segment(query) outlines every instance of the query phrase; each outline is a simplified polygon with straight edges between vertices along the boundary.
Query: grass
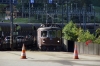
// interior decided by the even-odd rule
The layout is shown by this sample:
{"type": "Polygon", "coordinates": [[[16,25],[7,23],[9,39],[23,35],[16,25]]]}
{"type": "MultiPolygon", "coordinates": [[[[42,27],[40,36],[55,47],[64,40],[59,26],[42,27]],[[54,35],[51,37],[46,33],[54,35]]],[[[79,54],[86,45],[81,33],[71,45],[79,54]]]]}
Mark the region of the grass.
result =
{"type": "MultiPolygon", "coordinates": [[[[30,18],[30,22],[29,22],[29,18],[15,18],[17,19],[13,19],[13,23],[39,23],[42,21],[32,18],[30,18]]],[[[4,22],[11,22],[11,20],[4,20],[4,22]]]]}
{"type": "Polygon", "coordinates": [[[28,21],[28,18],[18,18],[13,20],[15,21],[13,22],[22,23],[28,23],[29,19],[28,21]]]}
{"type": "MultiPolygon", "coordinates": [[[[17,23],[28,23],[28,21],[29,23],[28,18],[17,18],[12,20],[14,21],[12,22],[17,23]]],[[[11,22],[11,20],[4,20],[4,22],[11,22]]]]}
{"type": "Polygon", "coordinates": [[[95,6],[94,8],[96,12],[100,12],[100,7],[95,6]]]}

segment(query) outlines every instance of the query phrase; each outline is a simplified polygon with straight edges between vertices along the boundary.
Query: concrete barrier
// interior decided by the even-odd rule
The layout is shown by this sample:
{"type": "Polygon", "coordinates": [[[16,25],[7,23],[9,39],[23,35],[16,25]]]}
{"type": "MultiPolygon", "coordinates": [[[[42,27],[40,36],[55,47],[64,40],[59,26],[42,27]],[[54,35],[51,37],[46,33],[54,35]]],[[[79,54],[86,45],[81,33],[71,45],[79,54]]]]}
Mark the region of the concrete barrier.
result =
{"type": "MultiPolygon", "coordinates": [[[[77,49],[79,54],[87,54],[96,55],[100,55],[100,44],[90,43],[87,45],[85,43],[81,42],[74,42],[74,44],[77,44],[77,49]]],[[[68,49],[70,48],[74,49],[75,48],[71,47],[72,44],[68,44],[68,41],[64,39],[64,42],[63,42],[65,46],[63,47],[65,48],[67,52],[69,52],[68,49]],[[71,46],[69,46],[69,45],[70,45],[71,46]]]]}
{"type": "Polygon", "coordinates": [[[94,49],[93,54],[95,55],[99,55],[99,44],[94,44],[94,49]]]}
{"type": "Polygon", "coordinates": [[[93,43],[89,43],[91,44],[87,45],[89,48],[88,52],[89,50],[89,54],[93,54],[94,48],[93,46],[95,45],[93,43]]]}
{"type": "Polygon", "coordinates": [[[89,52],[89,48],[84,42],[83,44],[84,48],[83,52],[84,50],[84,54],[88,54],[89,52]]]}
{"type": "Polygon", "coordinates": [[[87,45],[85,43],[79,42],[74,42],[77,43],[78,51],[78,53],[83,54],[89,54],[96,55],[100,55],[100,45],[99,44],[95,44],[91,43],[87,45]]]}
{"type": "Polygon", "coordinates": [[[84,54],[82,53],[84,53],[84,47],[82,42],[80,42],[80,53],[84,54]]]}
{"type": "Polygon", "coordinates": [[[100,43],[98,46],[98,53],[100,56],[100,43]]]}

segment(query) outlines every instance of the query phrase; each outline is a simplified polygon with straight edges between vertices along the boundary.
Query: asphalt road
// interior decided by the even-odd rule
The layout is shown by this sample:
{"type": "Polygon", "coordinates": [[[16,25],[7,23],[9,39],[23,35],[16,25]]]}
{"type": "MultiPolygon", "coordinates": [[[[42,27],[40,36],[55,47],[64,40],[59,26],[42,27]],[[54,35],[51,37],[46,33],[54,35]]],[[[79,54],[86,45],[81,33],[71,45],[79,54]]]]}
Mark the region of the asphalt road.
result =
{"type": "Polygon", "coordinates": [[[47,52],[33,51],[26,51],[26,55],[27,59],[21,59],[21,51],[0,51],[0,66],[100,66],[100,56],[94,55],[85,55],[79,54],[78,57],[79,55],[79,59],[73,59],[74,55],[73,57],[73,53],[61,52],[47,52]]]}

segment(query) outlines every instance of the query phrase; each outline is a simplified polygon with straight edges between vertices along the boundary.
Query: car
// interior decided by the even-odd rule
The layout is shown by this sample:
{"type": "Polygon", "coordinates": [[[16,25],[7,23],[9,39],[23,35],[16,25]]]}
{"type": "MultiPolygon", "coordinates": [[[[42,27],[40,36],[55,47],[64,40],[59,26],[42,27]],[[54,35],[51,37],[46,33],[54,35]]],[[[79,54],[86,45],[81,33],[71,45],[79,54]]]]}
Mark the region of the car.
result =
{"type": "Polygon", "coordinates": [[[5,43],[10,43],[10,37],[12,36],[6,36],[4,40],[5,43]]]}
{"type": "MultiPolygon", "coordinates": [[[[10,37],[12,36],[6,36],[4,40],[5,43],[10,43],[10,37]]],[[[13,42],[15,43],[15,38],[13,38],[13,42]]]]}
{"type": "Polygon", "coordinates": [[[1,48],[2,41],[1,36],[0,39],[0,46],[1,48]]]}
{"type": "Polygon", "coordinates": [[[25,41],[25,37],[23,36],[16,36],[16,41],[17,43],[24,42],[25,41]]]}
{"type": "Polygon", "coordinates": [[[33,40],[33,36],[31,35],[26,35],[25,39],[26,37],[26,40],[33,40]]]}

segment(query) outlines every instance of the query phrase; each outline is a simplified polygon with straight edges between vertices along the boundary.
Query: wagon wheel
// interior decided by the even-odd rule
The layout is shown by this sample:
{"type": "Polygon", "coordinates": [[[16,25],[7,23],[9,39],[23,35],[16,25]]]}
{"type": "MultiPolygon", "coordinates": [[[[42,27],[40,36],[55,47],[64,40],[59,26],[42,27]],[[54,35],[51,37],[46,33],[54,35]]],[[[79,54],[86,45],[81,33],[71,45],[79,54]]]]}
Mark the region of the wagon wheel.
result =
{"type": "Polygon", "coordinates": [[[62,48],[58,46],[54,49],[56,49],[56,51],[60,51],[61,49],[62,48]]]}
{"type": "Polygon", "coordinates": [[[54,47],[50,46],[52,47],[49,47],[49,50],[52,51],[54,50],[54,47]]]}
{"type": "Polygon", "coordinates": [[[42,51],[46,51],[46,47],[45,46],[41,46],[41,49],[42,51]]]}

